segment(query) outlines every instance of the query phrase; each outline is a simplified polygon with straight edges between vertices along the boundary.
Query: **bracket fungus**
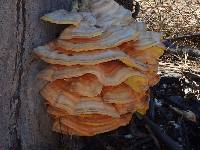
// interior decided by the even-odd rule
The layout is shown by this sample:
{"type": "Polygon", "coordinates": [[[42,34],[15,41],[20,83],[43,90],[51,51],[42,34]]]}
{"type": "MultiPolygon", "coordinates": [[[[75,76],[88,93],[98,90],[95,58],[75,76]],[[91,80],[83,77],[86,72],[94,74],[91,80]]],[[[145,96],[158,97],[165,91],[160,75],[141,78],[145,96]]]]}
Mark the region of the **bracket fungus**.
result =
{"type": "Polygon", "coordinates": [[[60,35],[57,39],[43,46],[40,46],[34,49],[35,54],[41,59],[51,65],[40,73],[38,77],[43,80],[49,81],[41,91],[41,94],[46,101],[48,106],[48,113],[54,118],[53,131],[68,134],[83,136],[92,136],[101,133],[107,132],[116,129],[129,123],[134,112],[137,111],[144,113],[148,107],[149,87],[155,85],[159,80],[157,73],[158,64],[157,59],[162,55],[165,48],[161,43],[161,33],[146,31],[146,27],[144,23],[133,20],[130,11],[125,9],[113,0],[91,0],[90,9],[85,12],[58,10],[45,15],[42,19],[51,23],[69,25],[60,35]]]}

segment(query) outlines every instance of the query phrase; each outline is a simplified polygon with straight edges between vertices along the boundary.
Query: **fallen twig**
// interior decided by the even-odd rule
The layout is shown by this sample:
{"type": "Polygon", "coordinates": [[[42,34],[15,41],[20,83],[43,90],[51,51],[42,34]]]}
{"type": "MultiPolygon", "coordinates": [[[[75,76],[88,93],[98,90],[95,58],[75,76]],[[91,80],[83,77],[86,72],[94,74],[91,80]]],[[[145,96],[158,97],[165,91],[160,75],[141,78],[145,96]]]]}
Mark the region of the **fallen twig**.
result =
{"type": "Polygon", "coordinates": [[[170,107],[172,110],[180,115],[181,115],[186,119],[193,122],[197,122],[197,120],[196,116],[193,112],[188,110],[188,111],[178,109],[178,108],[171,106],[170,107]]]}
{"type": "Polygon", "coordinates": [[[169,148],[171,150],[184,150],[182,146],[183,145],[179,145],[178,142],[177,142],[172,139],[162,131],[162,130],[158,125],[151,121],[148,117],[144,116],[139,113],[136,113],[137,117],[141,120],[143,120],[146,125],[148,125],[156,137],[165,144],[165,146],[169,148]]]}

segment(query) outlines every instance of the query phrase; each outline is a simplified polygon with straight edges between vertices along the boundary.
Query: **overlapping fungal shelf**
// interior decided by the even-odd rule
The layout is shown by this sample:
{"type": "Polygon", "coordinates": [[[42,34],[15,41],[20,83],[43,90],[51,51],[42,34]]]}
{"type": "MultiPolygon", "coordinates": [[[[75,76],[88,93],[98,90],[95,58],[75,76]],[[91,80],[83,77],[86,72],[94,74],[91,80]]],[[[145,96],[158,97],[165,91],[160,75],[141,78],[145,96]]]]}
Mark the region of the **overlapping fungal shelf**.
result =
{"type": "Polygon", "coordinates": [[[49,67],[42,71],[38,76],[40,79],[48,81],[48,84],[41,90],[41,94],[48,104],[48,113],[54,118],[53,131],[61,133],[83,136],[92,136],[101,133],[107,132],[118,128],[118,127],[127,125],[131,119],[133,112],[138,111],[144,114],[148,107],[148,98],[149,96],[148,89],[159,81],[159,77],[157,73],[158,64],[157,59],[162,55],[164,48],[160,41],[160,34],[155,32],[146,31],[145,24],[141,22],[137,22],[132,19],[130,11],[125,9],[113,0],[92,0],[90,9],[86,12],[69,12],[65,10],[60,10],[44,15],[42,19],[51,23],[69,25],[60,35],[57,39],[43,46],[40,46],[34,49],[35,54],[44,61],[50,64],[49,67]]]}

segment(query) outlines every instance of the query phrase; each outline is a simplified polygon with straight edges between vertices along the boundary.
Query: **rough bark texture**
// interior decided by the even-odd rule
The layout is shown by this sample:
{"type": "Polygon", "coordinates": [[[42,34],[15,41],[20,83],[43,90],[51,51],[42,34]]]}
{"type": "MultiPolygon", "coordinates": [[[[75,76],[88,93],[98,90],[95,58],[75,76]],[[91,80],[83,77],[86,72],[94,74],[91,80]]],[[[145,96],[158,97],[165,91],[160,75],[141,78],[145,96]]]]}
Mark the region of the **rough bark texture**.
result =
{"type": "Polygon", "coordinates": [[[64,8],[69,9],[71,5],[70,0],[31,0],[27,1],[23,0],[0,0],[0,33],[1,37],[0,44],[0,116],[0,149],[3,150],[11,149],[9,150],[25,149],[23,150],[54,149],[62,145],[60,135],[51,132],[51,119],[47,114],[45,106],[39,94],[39,90],[43,84],[36,79],[36,75],[42,68],[42,64],[33,59],[32,49],[37,46],[46,42],[54,38],[56,34],[60,32],[62,28],[55,25],[50,25],[45,23],[40,20],[41,16],[46,13],[57,9],[64,8]]]}
{"type": "Polygon", "coordinates": [[[44,14],[54,10],[63,8],[70,9],[72,4],[72,0],[0,0],[0,62],[0,130],[0,150],[48,150],[63,149],[72,150],[80,148],[83,143],[82,139],[73,137],[63,136],[52,132],[51,130],[52,122],[46,111],[46,107],[42,99],[39,94],[39,91],[44,84],[36,78],[37,73],[44,67],[44,63],[38,62],[34,57],[32,50],[35,47],[53,39],[63,28],[56,25],[52,25],[42,22],[39,18],[44,14]]]}

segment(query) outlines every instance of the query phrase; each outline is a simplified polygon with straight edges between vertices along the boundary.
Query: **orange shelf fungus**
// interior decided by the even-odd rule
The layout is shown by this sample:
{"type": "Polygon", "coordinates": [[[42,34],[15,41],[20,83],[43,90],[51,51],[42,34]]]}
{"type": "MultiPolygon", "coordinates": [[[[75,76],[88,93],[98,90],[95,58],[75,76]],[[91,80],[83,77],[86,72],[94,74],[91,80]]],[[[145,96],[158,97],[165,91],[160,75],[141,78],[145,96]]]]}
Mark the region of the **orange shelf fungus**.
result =
{"type": "Polygon", "coordinates": [[[52,130],[56,132],[80,136],[90,136],[114,130],[129,123],[135,110],[144,114],[148,108],[149,88],[158,83],[160,78],[157,74],[158,63],[157,59],[163,54],[165,48],[161,43],[161,33],[146,31],[145,23],[136,21],[131,18],[132,13],[121,6],[113,0],[91,0],[90,9],[86,12],[69,12],[65,10],[58,10],[45,15],[41,19],[50,23],[61,24],[65,24],[69,25],[60,35],[57,39],[43,46],[40,46],[34,49],[35,54],[41,59],[51,65],[39,73],[38,78],[48,82],[43,88],[40,93],[45,100],[48,106],[47,111],[52,117],[54,121],[52,130]]]}

